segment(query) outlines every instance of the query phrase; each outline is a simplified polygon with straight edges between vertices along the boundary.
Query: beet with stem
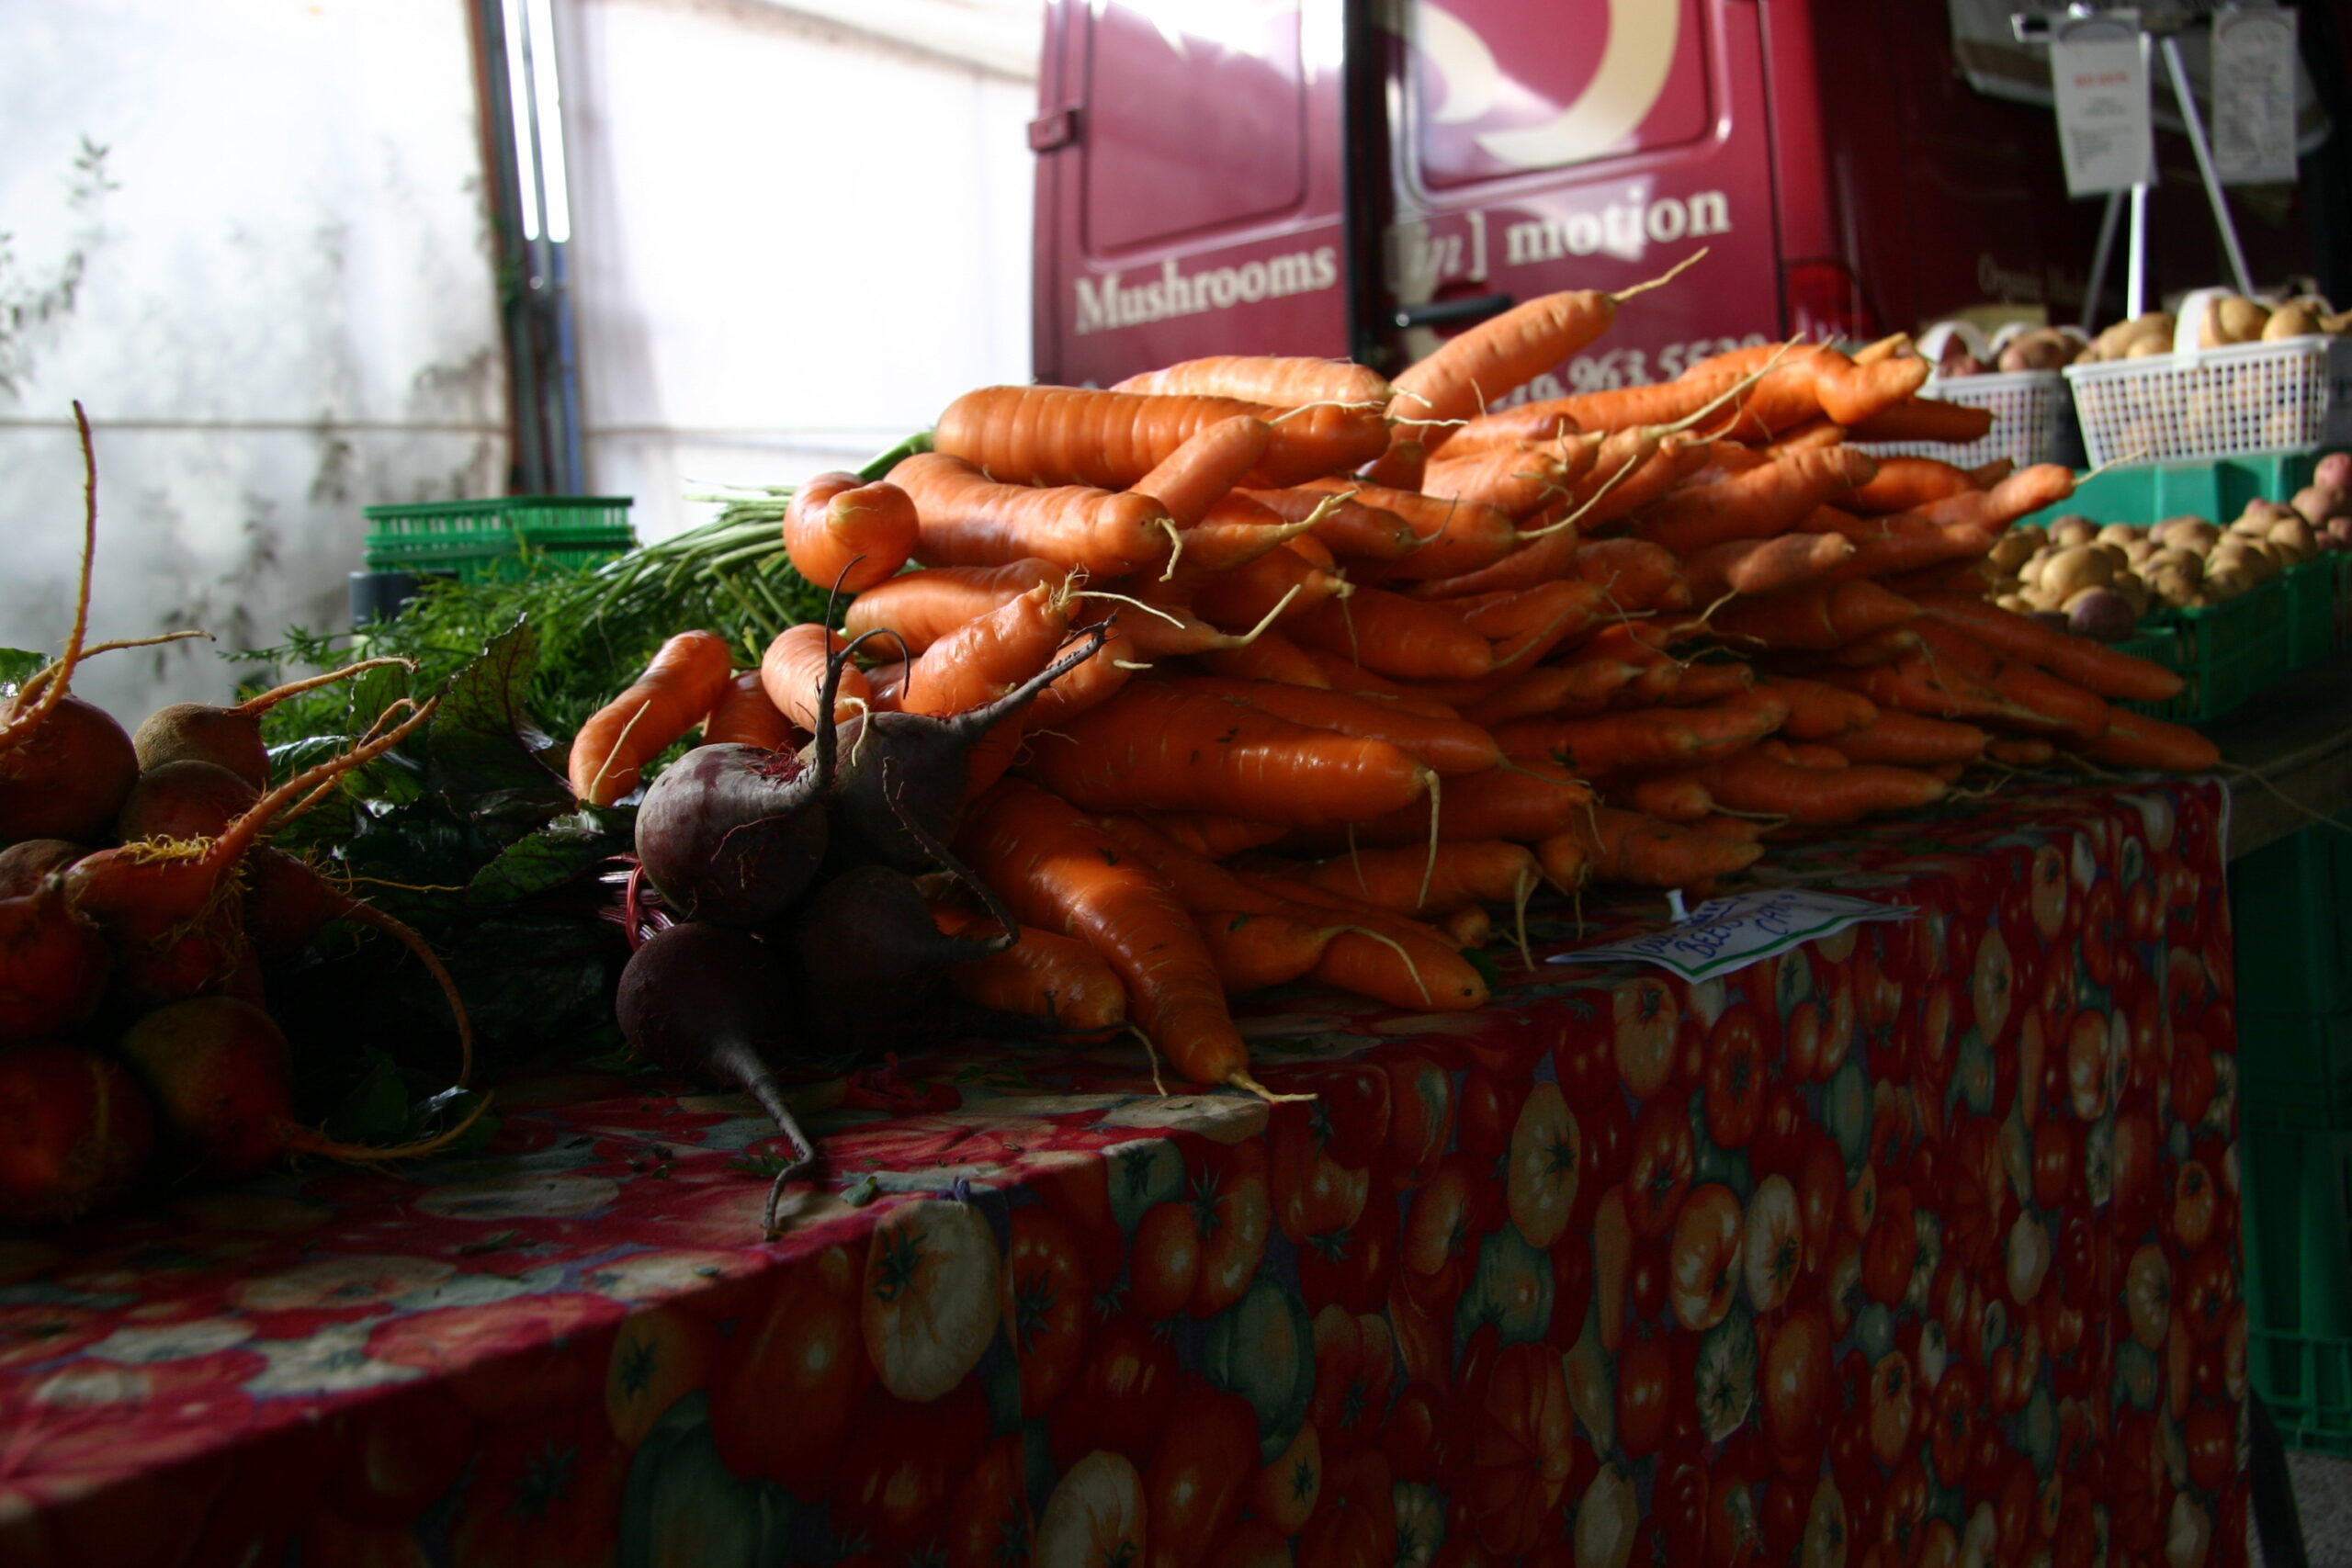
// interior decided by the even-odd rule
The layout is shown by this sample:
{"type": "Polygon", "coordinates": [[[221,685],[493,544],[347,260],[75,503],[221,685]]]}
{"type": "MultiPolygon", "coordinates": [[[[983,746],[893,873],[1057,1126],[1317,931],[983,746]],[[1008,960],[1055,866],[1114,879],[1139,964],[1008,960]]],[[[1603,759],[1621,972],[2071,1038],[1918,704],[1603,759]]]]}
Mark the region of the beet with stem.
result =
{"type": "Polygon", "coordinates": [[[84,1047],[47,1040],[0,1048],[0,1220],[38,1226],[70,1223],[110,1207],[132,1190],[147,1165],[153,1146],[153,1116],[144,1093],[120,1063],[84,1047]]]}
{"type": "Polygon", "coordinates": [[[92,1018],[102,1001],[111,964],[108,949],[99,933],[74,917],[63,878],[52,874],[26,895],[0,899],[0,1042],[31,1040],[65,1031],[92,1018]]]}
{"type": "Polygon", "coordinates": [[[161,763],[141,773],[117,814],[114,837],[125,842],[142,840],[187,840],[217,836],[258,798],[258,788],[243,776],[214,762],[187,759],[161,763]]]}
{"type": "Polygon", "coordinates": [[[824,801],[836,775],[836,728],[831,721],[842,672],[856,642],[830,658],[817,713],[824,717],[810,747],[797,756],[739,743],[698,746],[671,765],[647,789],[635,818],[635,845],[639,864],[666,904],[683,918],[742,926],[759,925],[780,916],[804,893],[824,862],[829,834],[824,801]]]}
{"type": "Polygon", "coordinates": [[[954,839],[968,788],[970,753],[996,725],[1024,708],[1050,683],[1101,651],[1108,633],[1101,625],[1086,629],[1078,647],[1028,681],[988,704],[944,718],[888,710],[856,716],[840,728],[842,759],[832,794],[833,829],[844,857],[862,848],[865,857],[910,874],[927,870],[936,858],[926,845],[954,839]]]}
{"type": "Polygon", "coordinates": [[[130,739],[139,770],[150,773],[170,764],[197,760],[227,769],[259,791],[268,786],[269,764],[261,725],[262,715],[286,699],[378,667],[398,666],[413,670],[412,661],[391,656],[360,660],[341,669],[284,683],[236,705],[224,707],[195,703],[171,704],[152,713],[130,739]]]}
{"type": "Polygon", "coordinates": [[[776,1203],[786,1182],[815,1162],[818,1151],[793,1116],[775,1071],[775,1064],[807,1049],[797,1028],[795,989],[786,961],[765,941],[745,930],[695,921],[681,923],[657,932],[639,946],[620,976],[616,1012],[623,1034],[638,1055],[669,1071],[740,1088],[770,1116],[793,1150],[772,1185],[764,1217],[767,1231],[775,1234],[776,1203]]]}
{"type": "Polygon", "coordinates": [[[461,1123],[441,1134],[406,1145],[379,1148],[341,1143],[295,1121],[290,1083],[290,1048],[277,1023],[262,1009],[233,998],[214,996],[178,1000],[144,1015],[124,1035],[122,1050],[152,1097],[164,1145],[183,1171],[209,1179],[232,1179],[256,1172],[290,1155],[310,1154],[361,1165],[417,1157],[447,1145],[463,1134],[489,1105],[486,1095],[461,1123]]]}
{"type": "MultiPolygon", "coordinates": [[[[806,1024],[831,1046],[869,1051],[917,1043],[939,1023],[933,1010],[944,985],[946,966],[1000,953],[1019,941],[1019,927],[1003,902],[908,812],[901,811],[901,826],[939,865],[979,899],[1000,929],[990,937],[944,934],[933,917],[925,893],[910,875],[895,868],[873,863],[850,868],[827,883],[797,912],[792,936],[804,986],[806,1024]]],[[[881,769],[886,793],[896,802],[896,762],[886,761],[881,769]]]]}

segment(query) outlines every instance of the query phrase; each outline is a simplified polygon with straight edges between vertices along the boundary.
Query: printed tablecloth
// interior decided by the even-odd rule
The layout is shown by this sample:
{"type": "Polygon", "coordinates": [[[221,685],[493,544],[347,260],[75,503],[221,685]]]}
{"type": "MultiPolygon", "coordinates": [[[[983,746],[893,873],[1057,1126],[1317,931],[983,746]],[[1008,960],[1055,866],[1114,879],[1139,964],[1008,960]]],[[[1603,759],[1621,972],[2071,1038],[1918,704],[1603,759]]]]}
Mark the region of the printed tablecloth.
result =
{"type": "MultiPolygon", "coordinates": [[[[2216,788],[2041,792],[1774,850],[1767,877],[1919,907],[1698,987],[1653,971],[1507,964],[1493,1006],[1472,1015],[1414,1015],[1308,990],[1260,998],[1246,1024],[1267,1083],[1319,1098],[1272,1110],[1243,1096],[1155,1096],[1134,1047],[966,1046],[809,1091],[832,1172],[776,1244],[759,1241],[761,1124],[741,1103],[652,1078],[586,1073],[509,1088],[492,1151],[392,1175],[319,1168],[62,1234],[0,1241],[0,1558],[10,1563],[906,1564],[1260,1565],[1802,1563],[1806,1568],[1946,1568],[1984,1563],[2239,1568],[2247,1497],[2238,1456],[2247,1325],[2239,1293],[2232,972],[2216,788]]],[[[1650,898],[1591,909],[1588,942],[1663,919],[1650,898]]],[[[1564,909],[1538,926],[1539,953],[1577,944],[1564,909]]]]}

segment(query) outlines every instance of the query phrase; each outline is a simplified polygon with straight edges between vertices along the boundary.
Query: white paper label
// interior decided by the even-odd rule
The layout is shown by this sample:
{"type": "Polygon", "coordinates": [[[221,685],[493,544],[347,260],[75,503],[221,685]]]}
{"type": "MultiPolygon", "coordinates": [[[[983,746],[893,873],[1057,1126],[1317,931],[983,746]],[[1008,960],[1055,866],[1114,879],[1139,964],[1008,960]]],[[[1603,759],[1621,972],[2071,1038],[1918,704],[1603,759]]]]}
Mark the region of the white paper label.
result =
{"type": "Polygon", "coordinates": [[[2154,142],[2145,56],[2136,12],[2112,12],[2100,17],[2053,22],[2050,52],[2053,92],[2068,190],[2074,196],[2115,191],[2154,181],[2154,142]]]}
{"type": "Polygon", "coordinates": [[[2218,178],[2225,185],[2292,183],[2297,177],[2295,110],[2297,56],[2297,16],[2292,10],[2256,9],[2218,13],[2214,18],[2211,53],[2212,154],[2218,178]]]}
{"type": "Polygon", "coordinates": [[[1613,962],[1639,962],[1665,967],[1692,983],[1732,972],[1804,943],[1866,921],[1908,918],[1917,912],[1916,907],[1890,905],[1839,895],[1792,889],[1739,895],[1709,900],[1690,912],[1688,920],[1660,932],[1553,956],[1551,963],[1588,964],[1613,962]]]}

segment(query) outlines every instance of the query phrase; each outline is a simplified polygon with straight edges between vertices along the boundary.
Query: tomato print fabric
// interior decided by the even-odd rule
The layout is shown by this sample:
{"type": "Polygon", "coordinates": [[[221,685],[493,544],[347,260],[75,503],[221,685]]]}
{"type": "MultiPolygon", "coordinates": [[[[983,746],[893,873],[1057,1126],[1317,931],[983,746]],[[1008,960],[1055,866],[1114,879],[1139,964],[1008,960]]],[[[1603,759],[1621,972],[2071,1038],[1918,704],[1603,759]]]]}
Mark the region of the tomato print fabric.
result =
{"type": "MultiPolygon", "coordinates": [[[[2240,1283],[2232,976],[2218,788],[2045,791],[1776,849],[1767,878],[1917,906],[1916,919],[1864,925],[1699,987],[1647,970],[1502,962],[1494,1006],[1472,1015],[1420,1015],[1296,988],[1257,998],[1244,1021],[1264,1081],[1310,1102],[1156,1093],[1133,1045],[964,1044],[799,1092],[831,1167],[773,1244],[758,1235],[768,1131],[745,1104],[656,1078],[584,1072],[509,1087],[491,1152],[394,1173],[318,1168],[64,1233],[0,1241],[0,1558],[13,1563],[907,1564],[1210,1568],[1713,1564],[2240,1568],[2248,1497],[2237,1458],[2247,1348],[2240,1283]]],[[[1649,898],[1539,920],[1537,957],[1657,923],[1649,898]]]]}

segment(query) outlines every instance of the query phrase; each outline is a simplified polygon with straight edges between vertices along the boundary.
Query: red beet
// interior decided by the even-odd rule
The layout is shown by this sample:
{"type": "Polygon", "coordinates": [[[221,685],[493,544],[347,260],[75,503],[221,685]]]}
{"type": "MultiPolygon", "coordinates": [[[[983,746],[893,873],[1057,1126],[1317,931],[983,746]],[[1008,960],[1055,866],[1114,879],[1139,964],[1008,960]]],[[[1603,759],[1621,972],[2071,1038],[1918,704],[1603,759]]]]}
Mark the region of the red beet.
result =
{"type": "Polygon", "coordinates": [[[308,1153],[357,1164],[422,1156],[463,1134],[473,1119],[434,1138],[390,1148],[370,1148],[336,1142],[295,1122],[289,1081],[290,1049],[275,1021],[259,1008],[230,997],[212,996],[173,1002],[141,1018],[123,1037],[122,1050],[153,1099],[160,1131],[175,1170],[223,1180],[249,1175],[290,1154],[308,1153]]]}
{"type": "Polygon", "coordinates": [[[114,836],[126,842],[143,840],[187,840],[218,837],[236,817],[251,807],[259,795],[256,787],[234,772],[209,761],[185,760],[159,763],[141,772],[117,816],[114,836]]]}
{"type": "Polygon", "coordinates": [[[88,1049],[51,1041],[0,1048],[0,1220],[40,1225],[68,1223],[110,1207],[130,1191],[147,1165],[153,1143],[153,1118],[145,1095],[120,1064],[88,1049]]]}
{"type": "Polygon", "coordinates": [[[54,838],[82,840],[102,840],[139,774],[130,739],[106,711],[68,694],[52,705],[31,703],[24,710],[25,739],[9,745],[14,730],[0,730],[0,840],[54,838]]]}
{"type": "Polygon", "coordinates": [[[0,899],[0,1042],[32,1040],[62,1032],[90,1019],[101,1001],[109,967],[109,953],[99,934],[73,915],[62,879],[51,875],[29,894],[0,899]]]}
{"type": "Polygon", "coordinates": [[[794,1157],[776,1178],[768,1204],[768,1229],[774,1230],[776,1198],[785,1181],[814,1161],[817,1152],[791,1113],[772,1064],[805,1050],[791,978],[783,959],[760,938],[740,929],[687,921],[659,931],[639,945],[620,976],[616,1010],[622,1032],[639,1055],[668,1070],[740,1088],[756,1100],[793,1145],[794,1157]]]}
{"type": "Polygon", "coordinates": [[[49,875],[60,872],[87,852],[85,847],[59,839],[35,839],[19,842],[0,850],[0,897],[16,897],[30,892],[49,875]]]}

